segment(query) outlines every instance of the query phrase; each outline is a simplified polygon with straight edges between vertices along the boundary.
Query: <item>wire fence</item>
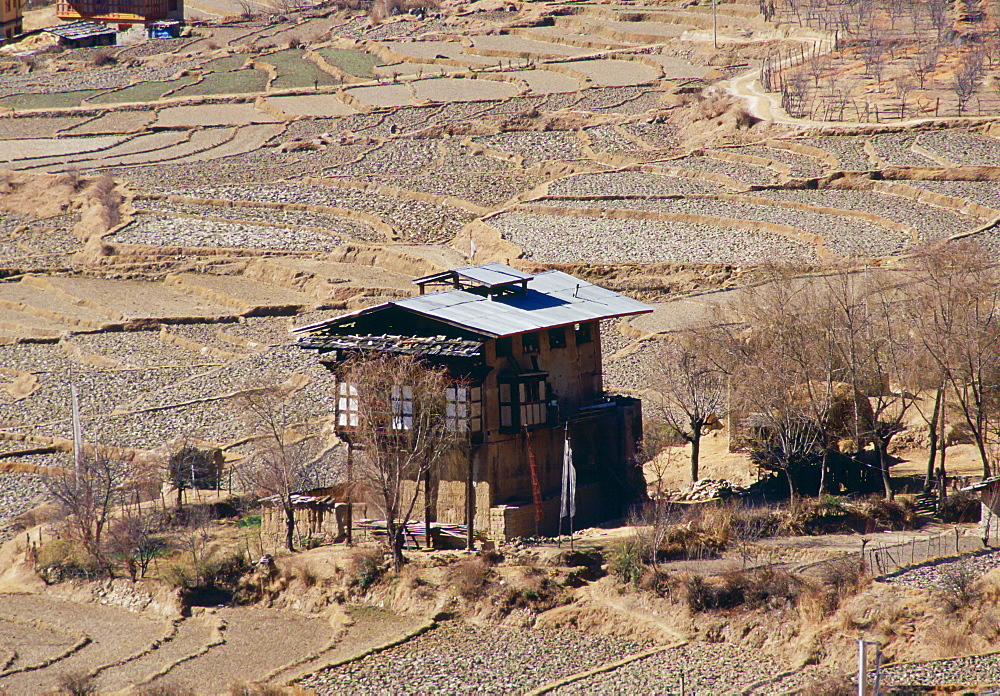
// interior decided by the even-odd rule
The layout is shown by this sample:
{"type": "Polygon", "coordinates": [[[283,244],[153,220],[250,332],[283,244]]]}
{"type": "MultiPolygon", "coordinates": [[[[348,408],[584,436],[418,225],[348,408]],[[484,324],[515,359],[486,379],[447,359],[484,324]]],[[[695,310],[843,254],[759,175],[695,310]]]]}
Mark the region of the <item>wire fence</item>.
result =
{"type": "Polygon", "coordinates": [[[985,548],[982,538],[973,535],[963,534],[960,529],[955,528],[928,534],[917,534],[906,540],[890,544],[880,543],[873,543],[869,540],[863,540],[861,553],[867,572],[876,577],[886,575],[907,566],[921,563],[935,558],[956,555],[985,548]]]}

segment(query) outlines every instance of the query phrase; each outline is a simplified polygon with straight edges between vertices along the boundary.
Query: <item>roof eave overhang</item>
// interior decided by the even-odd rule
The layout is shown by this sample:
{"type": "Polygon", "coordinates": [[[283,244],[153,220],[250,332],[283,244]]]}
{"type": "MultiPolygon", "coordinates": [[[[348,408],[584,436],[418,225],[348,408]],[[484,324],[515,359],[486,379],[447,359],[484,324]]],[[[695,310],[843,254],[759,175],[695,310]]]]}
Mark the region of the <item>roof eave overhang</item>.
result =
{"type": "Polygon", "coordinates": [[[424,312],[410,307],[402,306],[393,301],[344,314],[331,320],[326,320],[309,325],[292,329],[289,333],[302,333],[326,327],[335,326],[341,322],[383,310],[390,306],[458,328],[491,338],[497,338],[524,334],[536,331],[578,324],[582,322],[599,321],[629,316],[635,316],[654,312],[653,308],[639,309],[627,312],[621,312],[573,321],[548,324],[536,327],[507,332],[494,332],[457,321],[441,317],[430,312],[424,312]]]}

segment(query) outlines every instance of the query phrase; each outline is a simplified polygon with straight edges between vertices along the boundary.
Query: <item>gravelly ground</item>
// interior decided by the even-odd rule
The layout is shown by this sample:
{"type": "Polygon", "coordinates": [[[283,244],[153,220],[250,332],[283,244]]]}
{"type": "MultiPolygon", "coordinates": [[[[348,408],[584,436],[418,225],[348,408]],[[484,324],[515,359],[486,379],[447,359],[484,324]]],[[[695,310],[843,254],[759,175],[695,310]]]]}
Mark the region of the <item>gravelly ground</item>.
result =
{"type": "Polygon", "coordinates": [[[939,166],[937,162],[913,151],[911,147],[916,140],[917,135],[894,133],[877,134],[871,138],[872,146],[880,158],[889,166],[911,166],[920,167],[939,166]]]}
{"type": "Polygon", "coordinates": [[[777,161],[787,165],[791,171],[791,176],[798,178],[808,178],[821,176],[825,170],[818,161],[802,155],[775,148],[760,146],[744,146],[731,150],[739,154],[761,157],[777,161]]]}
{"type": "Polygon", "coordinates": [[[798,141],[803,144],[821,149],[831,153],[839,160],[840,169],[849,171],[868,170],[872,168],[868,156],[862,149],[862,138],[826,136],[798,141]]]}
{"type": "Polygon", "coordinates": [[[777,257],[804,262],[816,260],[813,246],[776,235],[698,224],[625,219],[600,219],[513,213],[505,213],[490,219],[490,224],[499,229],[534,260],[555,263],[597,262],[602,263],[661,262],[731,263],[736,264],[757,263],[777,257]]]}
{"type": "Polygon", "coordinates": [[[624,129],[636,135],[648,144],[655,148],[670,149],[678,147],[676,130],[673,126],[666,124],[638,123],[632,123],[623,126],[624,129]]]}
{"type": "Polygon", "coordinates": [[[50,497],[43,477],[32,474],[3,472],[0,475],[0,543],[12,538],[15,533],[10,525],[12,518],[48,501],[50,497]]]}
{"type": "Polygon", "coordinates": [[[249,222],[292,225],[320,228],[328,233],[338,233],[351,237],[376,241],[384,241],[384,234],[370,227],[341,217],[319,213],[258,207],[243,207],[211,206],[152,199],[140,199],[135,203],[136,207],[159,212],[172,213],[228,219],[239,222],[249,222]]]}
{"type": "Polygon", "coordinates": [[[552,631],[481,626],[455,622],[442,625],[425,634],[403,644],[336,669],[324,671],[304,681],[303,685],[325,695],[349,693],[361,696],[372,694],[462,694],[475,693],[508,694],[521,693],[560,677],[582,671],[648,648],[648,644],[573,631],[552,631]]]}
{"type": "Polygon", "coordinates": [[[939,193],[947,196],[967,199],[985,206],[1000,210],[1000,182],[945,181],[906,181],[905,184],[909,186],[939,193]]]}
{"type": "Polygon", "coordinates": [[[776,172],[765,168],[704,156],[689,156],[671,160],[663,162],[664,166],[674,167],[693,171],[718,174],[730,177],[740,182],[753,185],[768,185],[776,183],[778,176],[776,172]]]}
{"type": "Polygon", "coordinates": [[[423,243],[448,241],[472,216],[463,210],[446,206],[388,196],[371,191],[338,187],[309,187],[299,184],[287,183],[283,185],[255,186],[233,186],[211,187],[166,192],[196,197],[248,201],[263,201],[307,204],[359,210],[382,218],[407,239],[423,243]]]}
{"type": "Polygon", "coordinates": [[[581,143],[574,132],[563,131],[547,132],[532,132],[524,131],[502,133],[496,135],[476,138],[475,142],[497,151],[514,153],[523,157],[522,166],[526,168],[545,160],[573,159],[582,157],[581,143]]]}
{"type": "Polygon", "coordinates": [[[119,67],[103,68],[73,72],[41,73],[30,73],[23,75],[7,75],[0,77],[0,97],[15,94],[29,93],[34,94],[94,89],[114,89],[126,86],[134,81],[151,82],[166,80],[183,70],[195,67],[195,61],[184,61],[157,68],[137,68],[119,67]]]}
{"type": "Polygon", "coordinates": [[[140,214],[136,216],[136,220],[115,233],[112,240],[122,243],[144,244],[157,246],[218,247],[297,250],[302,251],[332,251],[342,243],[342,238],[332,234],[324,234],[314,231],[235,222],[225,222],[192,218],[178,218],[173,216],[140,214]]]}
{"type": "Polygon", "coordinates": [[[905,237],[899,232],[858,218],[817,213],[798,209],[756,204],[739,200],[702,198],[672,198],[663,199],[603,201],[595,202],[538,201],[537,203],[574,207],[591,207],[633,209],[681,214],[693,214],[742,220],[753,220],[790,226],[824,238],[829,251],[841,256],[884,256],[899,252],[904,245],[905,237]]]}
{"type": "Polygon", "coordinates": [[[785,669],[766,656],[744,648],[725,644],[690,643],[629,664],[609,672],[593,676],[556,689],[553,694],[638,694],[681,693],[680,678],[684,675],[685,693],[710,694],[734,694],[759,681],[768,679],[785,669]]]}
{"type": "Polygon", "coordinates": [[[940,590],[949,588],[949,579],[955,577],[978,578],[1000,565],[1000,549],[976,555],[969,555],[932,564],[916,567],[896,575],[885,578],[885,582],[930,590],[940,590]]]}
{"type": "MultiPolygon", "coordinates": [[[[938,238],[973,229],[981,224],[977,219],[944,210],[899,197],[871,191],[794,189],[796,190],[765,190],[752,192],[751,196],[802,203],[815,206],[867,212],[898,223],[915,227],[929,239],[938,238]]],[[[921,184],[932,182],[912,182],[921,184]]]]}
{"type": "Polygon", "coordinates": [[[957,164],[970,165],[996,166],[1000,159],[1000,141],[978,133],[951,130],[947,131],[936,131],[920,134],[916,140],[918,144],[946,159],[957,164]]]}
{"type": "Polygon", "coordinates": [[[608,196],[641,195],[699,194],[705,194],[721,192],[722,188],[716,185],[691,178],[666,176],[636,171],[622,171],[620,172],[587,174],[567,177],[552,183],[549,187],[549,194],[553,196],[608,196]]]}

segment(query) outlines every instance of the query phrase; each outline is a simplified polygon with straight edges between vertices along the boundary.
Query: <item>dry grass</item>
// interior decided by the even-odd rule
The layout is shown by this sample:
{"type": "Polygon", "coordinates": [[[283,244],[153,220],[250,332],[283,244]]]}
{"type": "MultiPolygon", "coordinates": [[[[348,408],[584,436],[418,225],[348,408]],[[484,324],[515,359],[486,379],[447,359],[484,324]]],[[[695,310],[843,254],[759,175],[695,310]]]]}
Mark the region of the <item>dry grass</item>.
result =
{"type": "Polygon", "coordinates": [[[808,684],[799,694],[799,696],[851,696],[856,693],[857,688],[850,678],[843,676],[828,676],[814,681],[808,684]]]}
{"type": "Polygon", "coordinates": [[[963,624],[958,626],[940,626],[931,632],[931,639],[938,649],[940,657],[961,656],[970,654],[974,647],[974,643],[967,626],[963,624]]]}
{"type": "Polygon", "coordinates": [[[834,614],[841,606],[845,600],[858,594],[871,584],[871,579],[858,559],[853,557],[845,557],[828,562],[821,567],[818,582],[804,584],[799,603],[804,615],[811,620],[822,620],[834,614]]]}
{"type": "Polygon", "coordinates": [[[706,579],[697,575],[687,578],[684,584],[685,599],[691,612],[699,612],[728,609],[740,607],[750,610],[796,603],[804,586],[801,580],[784,570],[776,567],[765,567],[749,571],[729,571],[716,578],[706,579]]]}
{"type": "Polygon", "coordinates": [[[490,566],[481,557],[460,561],[451,571],[450,581],[456,592],[462,597],[469,600],[481,597],[486,591],[493,572],[490,566]]]}

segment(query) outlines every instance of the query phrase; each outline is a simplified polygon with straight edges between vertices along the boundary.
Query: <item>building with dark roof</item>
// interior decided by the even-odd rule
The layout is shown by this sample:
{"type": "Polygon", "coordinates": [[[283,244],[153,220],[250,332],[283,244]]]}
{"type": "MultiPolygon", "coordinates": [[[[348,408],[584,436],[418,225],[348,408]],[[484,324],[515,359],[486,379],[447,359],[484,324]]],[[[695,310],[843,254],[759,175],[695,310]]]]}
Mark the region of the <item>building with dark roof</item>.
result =
{"type": "MultiPolygon", "coordinates": [[[[555,270],[530,275],[496,263],[452,270],[416,279],[421,294],[369,307],[296,329],[298,346],[319,351],[320,360],[332,367],[359,353],[415,354],[446,368],[460,386],[448,391],[455,410],[463,416],[471,444],[469,457],[452,459],[430,481],[431,522],[465,524],[470,501],[476,533],[497,540],[558,531],[564,448],[569,441],[577,477],[577,527],[624,515],[627,505],[644,495],[644,483],[633,456],[641,433],[641,403],[636,399],[606,394],[603,387],[600,321],[649,312],[650,306],[555,270]]],[[[339,435],[351,439],[350,398],[332,400],[339,435]]],[[[338,385],[344,396],[350,394],[350,385],[338,385]]]]}
{"type": "Polygon", "coordinates": [[[41,31],[57,36],[60,44],[68,48],[85,48],[101,46],[112,46],[116,44],[117,34],[115,30],[97,22],[89,21],[79,21],[45,28],[41,31]]]}

